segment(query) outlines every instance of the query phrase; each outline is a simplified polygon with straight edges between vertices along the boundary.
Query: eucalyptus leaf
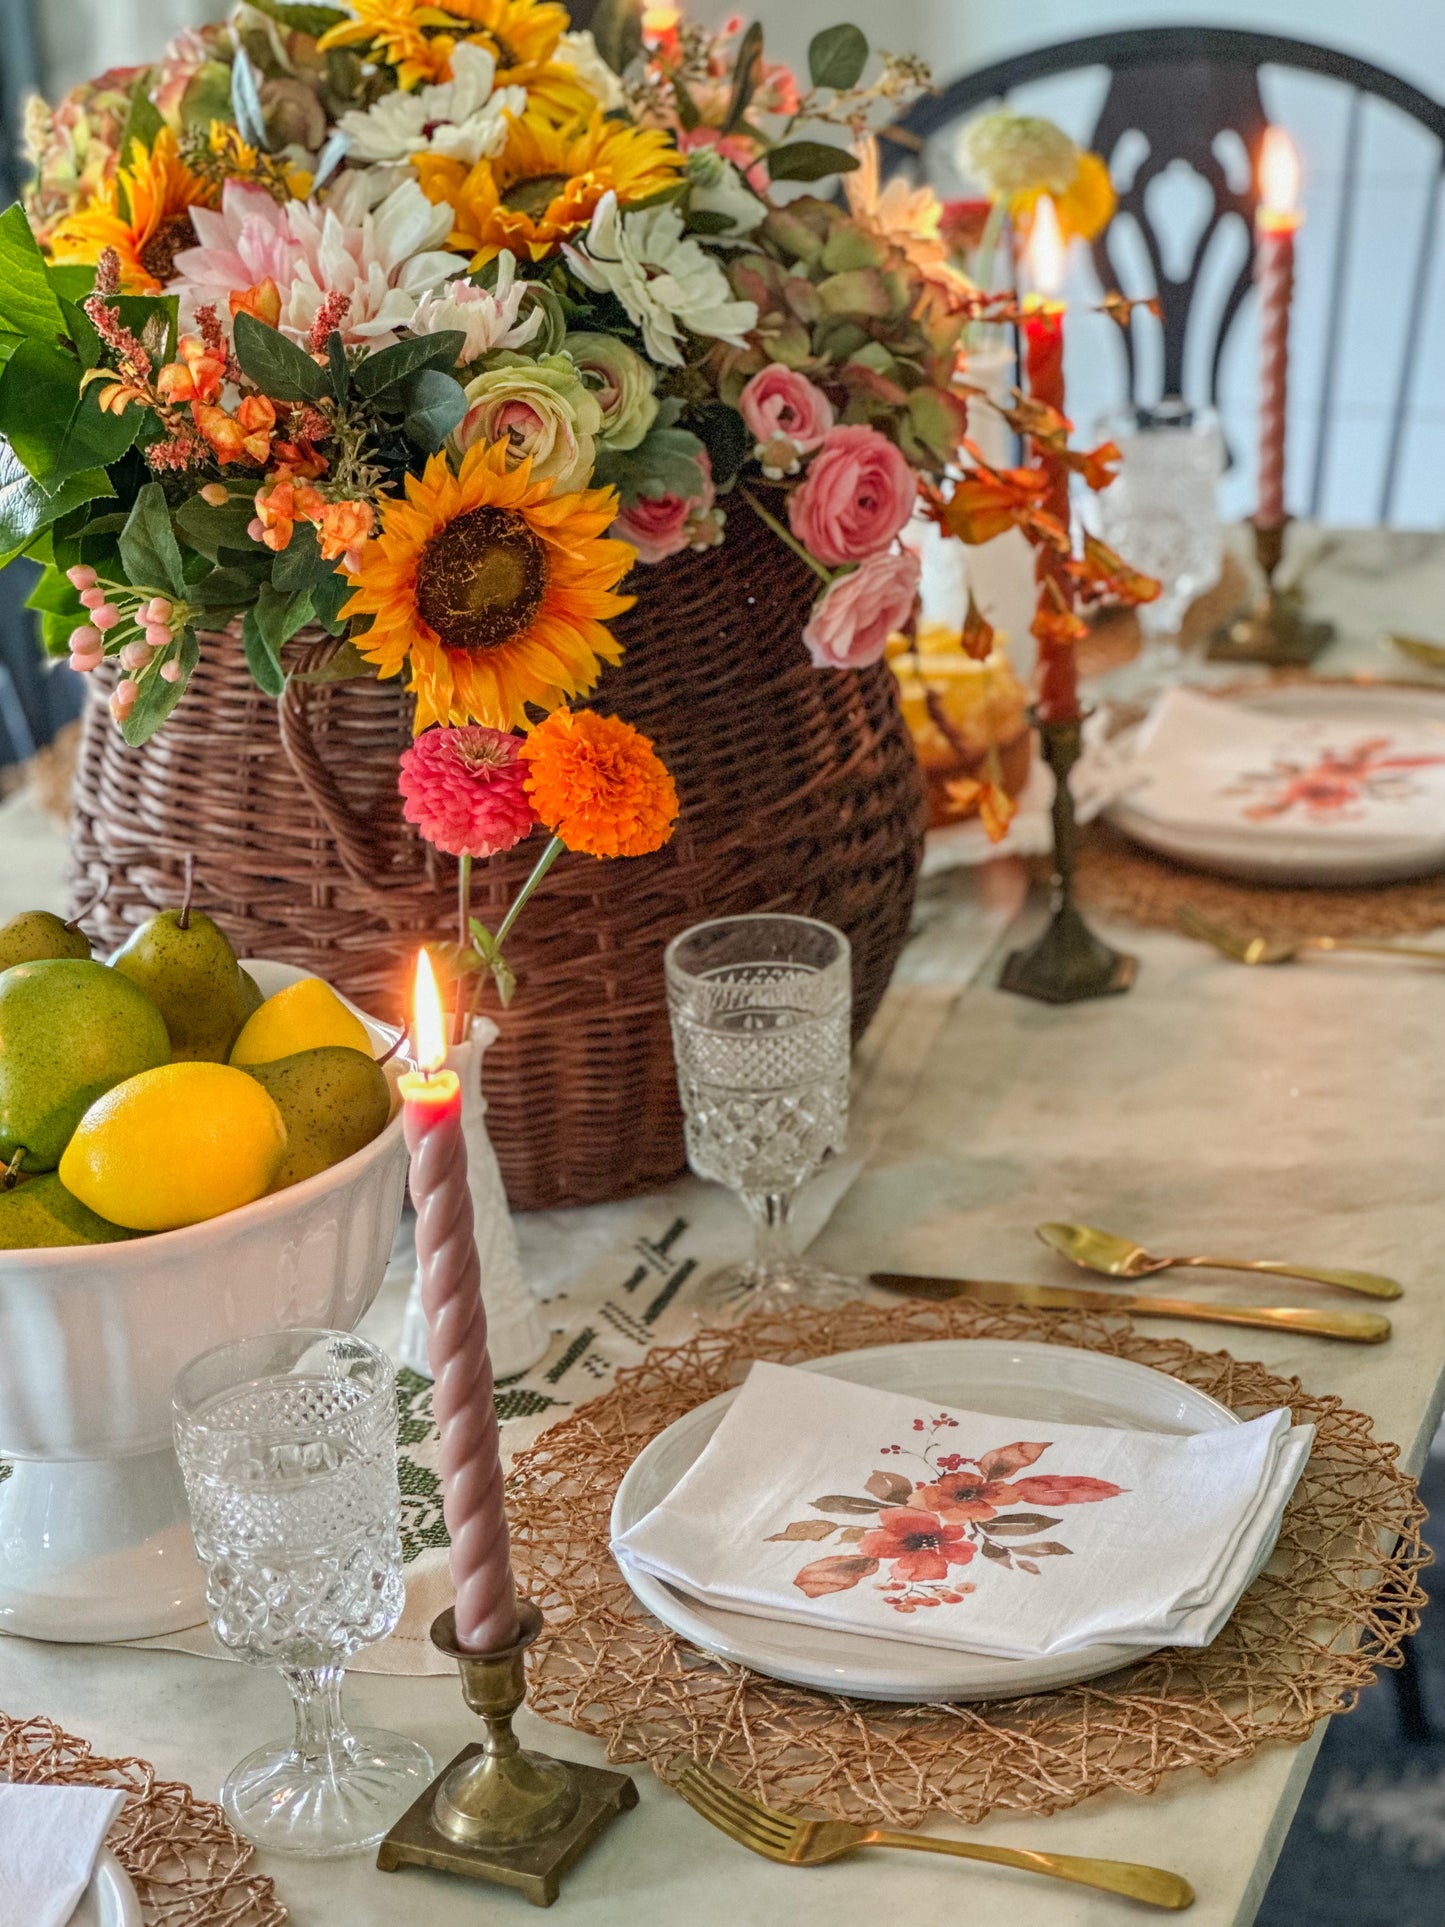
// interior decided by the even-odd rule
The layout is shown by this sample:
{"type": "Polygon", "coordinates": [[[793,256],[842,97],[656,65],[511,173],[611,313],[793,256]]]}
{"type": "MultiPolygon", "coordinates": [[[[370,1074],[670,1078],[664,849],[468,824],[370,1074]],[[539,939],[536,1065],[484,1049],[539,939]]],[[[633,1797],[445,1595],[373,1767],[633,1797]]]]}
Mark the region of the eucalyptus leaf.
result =
{"type": "Polygon", "coordinates": [[[351,379],[349,364],[340,332],[334,329],[327,338],[326,344],[329,370],[333,394],[338,402],[344,403],[348,394],[351,379]]]}
{"type": "Polygon", "coordinates": [[[436,454],[466,414],[468,404],[464,388],[455,378],[435,368],[423,368],[400,385],[405,409],[403,428],[408,439],[425,454],[436,454]]]}
{"type": "Polygon", "coordinates": [[[747,110],[762,78],[763,29],[756,21],[749,26],[740,43],[729,106],[723,125],[724,134],[733,132],[743,123],[747,110]]]}
{"type": "Polygon", "coordinates": [[[159,675],[159,663],[155,664],[141,682],[141,692],[121,727],[124,740],[130,746],[138,746],[148,740],[167,718],[180,700],[199,661],[200,651],[194,631],[187,627],[173,648],[182,672],[176,681],[168,682],[159,675]]]}
{"type": "Polygon", "coordinates": [[[236,354],[242,368],[265,394],[275,400],[318,402],[327,391],[328,375],[300,346],[244,310],[234,318],[234,341],[236,354]]]}
{"type": "Polygon", "coordinates": [[[444,330],[431,334],[415,336],[367,357],[356,370],[353,380],[357,393],[366,398],[374,398],[423,369],[434,368],[449,370],[455,366],[467,338],[461,330],[444,330]]]}
{"type": "Polygon", "coordinates": [[[66,320],[39,249],[22,208],[17,202],[0,214],[0,325],[23,337],[46,343],[69,337],[66,320]]]}
{"type": "Polygon", "coordinates": [[[852,24],[839,24],[818,33],[810,43],[808,51],[809,75],[814,86],[843,91],[853,88],[860,78],[868,58],[869,42],[860,29],[852,24]]]}
{"type": "Polygon", "coordinates": [[[298,4],[291,0],[250,0],[251,5],[289,30],[299,32],[318,39],[331,28],[348,23],[351,18],[346,12],[324,5],[298,4]]]}
{"type": "Polygon", "coordinates": [[[859,166],[859,159],[847,149],[830,143],[811,141],[797,141],[770,150],[766,157],[769,178],[773,181],[814,182],[835,174],[853,171],[859,166]]]}
{"type": "Polygon", "coordinates": [[[120,557],[128,582],[136,589],[150,589],[184,601],[187,589],[181,553],[173,530],[163,488],[159,482],[150,482],[140,490],[119,540],[120,557]]]}

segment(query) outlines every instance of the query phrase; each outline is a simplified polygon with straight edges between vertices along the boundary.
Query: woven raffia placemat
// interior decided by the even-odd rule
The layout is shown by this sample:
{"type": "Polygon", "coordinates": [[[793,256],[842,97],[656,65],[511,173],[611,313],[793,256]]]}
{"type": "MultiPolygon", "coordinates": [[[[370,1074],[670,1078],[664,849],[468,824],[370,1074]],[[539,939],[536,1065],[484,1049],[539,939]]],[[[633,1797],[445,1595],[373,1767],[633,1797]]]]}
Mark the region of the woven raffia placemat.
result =
{"type": "Polygon", "coordinates": [[[0,1774],[16,1782],[120,1787],[127,1797],[106,1841],[136,1886],[147,1927],[280,1927],[289,1918],[268,1877],[248,1872],[255,1850],[233,1831],[219,1806],[199,1800],[185,1784],[160,1780],[151,1764],[137,1758],[107,1758],[94,1754],[88,1744],[43,1718],[15,1719],[0,1713],[0,1774]]]}
{"type": "Polygon", "coordinates": [[[519,1455],[507,1490],[519,1579],[548,1616],[529,1676],[532,1711],[605,1738],[611,1760],[648,1763],[667,1780],[688,1757],[716,1765],[742,1786],[786,1808],[805,1804],[831,1817],[912,1825],[940,1810],[972,1825],[995,1808],[1048,1814],[1110,1788],[1144,1794],[1182,1766],[1212,1773],[1274,1741],[1302,1741],[1321,1717],[1348,1709],[1379,1667],[1395,1665],[1426,1601],[1417,1576],[1428,1557],[1419,1537],[1424,1511],[1393,1446],[1375,1440],[1368,1417],[1231,1355],[1139,1335],[1125,1317],[925,1304],[880,1307],[858,1303],[834,1312],[801,1311],[701,1333],[687,1343],[657,1351],[519,1455]],[[608,1551],[610,1507],[623,1474],[646,1443],[691,1408],[740,1381],[753,1358],[788,1363],[882,1343],[965,1338],[1044,1339],[1142,1362],[1201,1388],[1246,1418],[1285,1405],[1318,1429],[1314,1451],[1286,1514],[1277,1553],[1212,1646],[1202,1651],[1170,1649],[1101,1680],[1028,1698],[979,1704],[896,1705],[847,1700],[780,1683],[702,1654],[656,1623],[634,1600],[608,1551]]]}

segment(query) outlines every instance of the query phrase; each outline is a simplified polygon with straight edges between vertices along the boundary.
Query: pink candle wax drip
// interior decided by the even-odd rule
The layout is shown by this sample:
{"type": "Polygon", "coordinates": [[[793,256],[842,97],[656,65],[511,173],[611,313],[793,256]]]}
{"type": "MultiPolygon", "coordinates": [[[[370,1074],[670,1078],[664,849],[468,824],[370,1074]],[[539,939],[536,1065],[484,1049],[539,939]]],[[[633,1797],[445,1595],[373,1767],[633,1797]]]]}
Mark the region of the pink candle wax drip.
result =
{"type": "MultiPolygon", "coordinates": [[[[491,1652],[513,1644],[519,1629],[504,1502],[501,1455],[461,1118],[461,1087],[454,1073],[421,1071],[401,1078],[406,1139],[411,1156],[410,1185],[417,1216],[416,1245],[428,1334],[428,1356],[434,1375],[433,1408],[439,1430],[444,1519],[451,1539],[450,1568],[455,1594],[455,1625],[459,1645],[468,1652],[491,1652]]],[[[420,953],[414,1044],[420,1063],[440,1063],[445,1052],[440,1007],[428,957],[420,953]]]]}

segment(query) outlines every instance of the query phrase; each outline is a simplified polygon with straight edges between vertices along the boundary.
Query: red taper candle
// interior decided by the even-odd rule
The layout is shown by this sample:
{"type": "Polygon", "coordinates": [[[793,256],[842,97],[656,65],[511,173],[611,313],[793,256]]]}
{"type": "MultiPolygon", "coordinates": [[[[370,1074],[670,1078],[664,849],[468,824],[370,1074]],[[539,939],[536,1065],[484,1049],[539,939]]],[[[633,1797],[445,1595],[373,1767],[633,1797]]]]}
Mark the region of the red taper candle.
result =
{"type": "MultiPolygon", "coordinates": [[[[1023,321],[1026,388],[1030,397],[1065,416],[1064,335],[1065,304],[1052,296],[1062,280],[1064,264],[1063,242],[1052,200],[1045,197],[1039,201],[1028,246],[1028,269],[1041,291],[1025,299],[1023,321]]],[[[1078,721],[1081,717],[1074,646],[1070,641],[1039,637],[1037,714],[1041,723],[1078,721]]],[[[1042,507],[1068,531],[1070,524],[1069,470],[1059,457],[1046,447],[1035,445],[1035,458],[1049,485],[1042,507]]],[[[1072,605],[1072,587],[1051,550],[1039,550],[1035,574],[1042,590],[1051,580],[1065,606],[1072,605]]]]}
{"type": "Polygon", "coordinates": [[[410,1188],[417,1216],[416,1246],[428,1335],[428,1357],[434,1376],[433,1409],[440,1436],[440,1466],[458,1642],[464,1651],[485,1653],[514,1644],[519,1627],[503,1493],[501,1453],[461,1116],[461,1087],[455,1072],[444,1070],[445,1036],[440,1000],[428,953],[423,949],[418,959],[412,1040],[420,1070],[401,1077],[406,1142],[411,1155],[410,1188]]]}
{"type": "Polygon", "coordinates": [[[1288,136],[1278,127],[1269,127],[1262,143],[1259,169],[1261,201],[1256,218],[1255,277],[1259,292],[1261,345],[1259,470],[1256,521],[1262,528],[1279,529],[1286,522],[1285,475],[1290,322],[1295,272],[1295,238],[1303,218],[1297,207],[1300,173],[1298,158],[1288,136]]]}

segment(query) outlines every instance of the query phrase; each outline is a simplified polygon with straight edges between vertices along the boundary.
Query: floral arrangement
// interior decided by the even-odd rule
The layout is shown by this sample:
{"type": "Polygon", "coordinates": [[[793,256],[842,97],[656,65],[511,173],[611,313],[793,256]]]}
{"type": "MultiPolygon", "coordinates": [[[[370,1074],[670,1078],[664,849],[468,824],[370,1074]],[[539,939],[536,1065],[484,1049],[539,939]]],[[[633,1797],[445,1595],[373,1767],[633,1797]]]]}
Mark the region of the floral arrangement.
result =
{"type": "MultiPolygon", "coordinates": [[[[915,620],[920,567],[903,534],[920,511],[967,540],[1011,523],[1042,547],[1070,547],[1026,473],[969,470],[966,330],[1003,313],[951,260],[942,206],[930,190],[882,179],[871,129],[929,85],[917,60],[875,52],[854,25],[816,35],[804,79],[767,60],[757,25],[703,30],[669,7],[614,8],[606,58],[551,0],[351,0],[349,7],[246,0],[221,24],[180,35],[153,66],[112,72],[28,120],[36,176],[23,205],[0,216],[0,562],[25,552],[47,565],[34,597],[48,648],[83,672],[118,659],[111,710],[129,743],[146,741],[184,693],[206,634],[239,621],[252,674],[272,696],[285,688],[284,646],[307,624],[341,639],[323,675],[405,677],[419,729],[526,731],[590,689],[621,648],[608,623],[631,605],[642,567],[723,542],[732,515],[756,515],[816,571],[820,589],[802,641],[820,669],[868,666],[915,620]]],[[[1128,578],[1094,557],[1090,582],[1126,594],[1128,578]]],[[[1100,486],[1110,473],[1105,451],[1070,458],[1100,486]]],[[[1067,422],[1028,423],[1066,447],[1067,422]]]]}

